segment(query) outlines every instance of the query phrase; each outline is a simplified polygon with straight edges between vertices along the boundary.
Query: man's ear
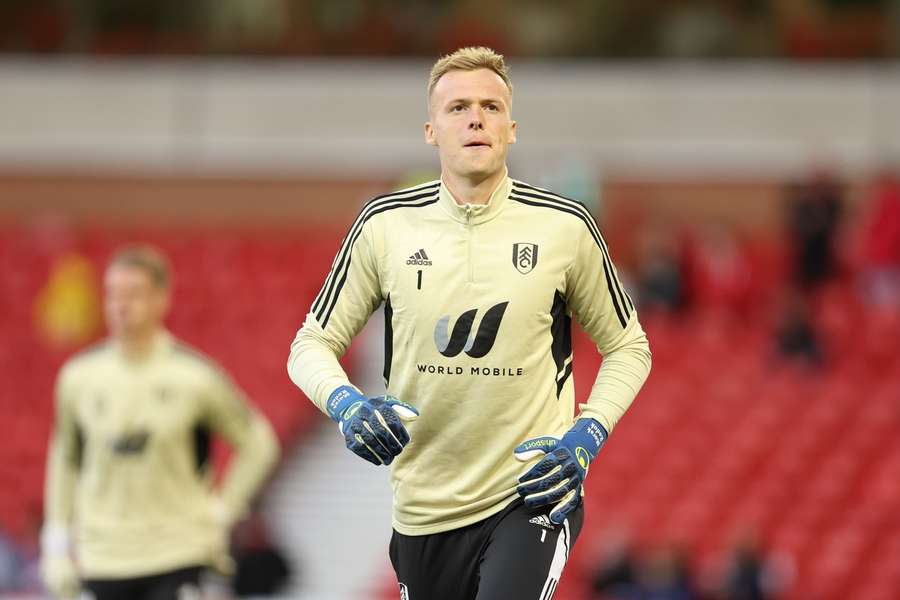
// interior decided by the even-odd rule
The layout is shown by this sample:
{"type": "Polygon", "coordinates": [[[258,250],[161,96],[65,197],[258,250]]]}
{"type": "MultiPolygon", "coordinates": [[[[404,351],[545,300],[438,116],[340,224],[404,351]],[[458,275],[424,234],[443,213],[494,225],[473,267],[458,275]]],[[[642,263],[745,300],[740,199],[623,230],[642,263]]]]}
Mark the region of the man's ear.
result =
{"type": "Polygon", "coordinates": [[[517,139],[517,122],[512,120],[510,131],[510,136],[509,143],[512,144],[516,143],[517,139]]]}
{"type": "Polygon", "coordinates": [[[426,143],[433,146],[437,146],[437,140],[436,140],[434,128],[430,121],[425,123],[424,127],[425,139],[426,143]]]}

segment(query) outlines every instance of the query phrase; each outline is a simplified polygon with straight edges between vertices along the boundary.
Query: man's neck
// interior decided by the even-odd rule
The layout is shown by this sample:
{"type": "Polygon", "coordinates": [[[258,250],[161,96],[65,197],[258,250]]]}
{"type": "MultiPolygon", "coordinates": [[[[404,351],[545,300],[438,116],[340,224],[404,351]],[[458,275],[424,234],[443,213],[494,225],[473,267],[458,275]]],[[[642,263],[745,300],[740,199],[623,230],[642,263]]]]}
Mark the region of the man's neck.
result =
{"type": "Polygon", "coordinates": [[[447,172],[443,172],[441,178],[444,184],[458,204],[462,205],[469,204],[487,204],[499,184],[506,176],[508,170],[504,169],[484,179],[474,179],[457,175],[447,172]]]}
{"type": "Polygon", "coordinates": [[[152,351],[157,338],[160,332],[160,328],[153,328],[145,331],[122,334],[116,338],[121,348],[123,353],[128,359],[135,360],[141,360],[147,357],[152,351]]]}

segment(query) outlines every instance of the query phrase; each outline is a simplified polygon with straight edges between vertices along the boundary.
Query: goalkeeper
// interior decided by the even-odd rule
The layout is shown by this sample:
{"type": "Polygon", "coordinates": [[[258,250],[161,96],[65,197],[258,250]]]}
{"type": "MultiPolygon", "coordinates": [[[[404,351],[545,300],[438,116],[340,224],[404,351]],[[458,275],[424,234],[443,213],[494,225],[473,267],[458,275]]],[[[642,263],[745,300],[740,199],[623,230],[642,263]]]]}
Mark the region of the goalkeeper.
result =
{"type": "Polygon", "coordinates": [[[227,546],[229,527],[239,519],[277,459],[278,446],[267,420],[249,407],[242,394],[216,364],[175,339],[161,325],[169,304],[170,277],[166,259],[152,248],[134,247],[117,251],[106,271],[104,306],[110,338],[65,363],[57,379],[55,425],[48,454],[41,566],[46,587],[56,597],[73,598],[81,593],[95,600],[174,600],[199,597],[200,577],[208,567],[227,572],[230,568],[227,546]],[[210,435],[222,435],[236,451],[221,488],[212,490],[209,460],[210,435]]]}
{"type": "MultiPolygon", "coordinates": [[[[365,205],[346,235],[324,284],[293,343],[287,367],[292,379],[338,426],[350,451],[377,465],[390,465],[394,500],[390,555],[403,597],[413,600],[551,599],[584,519],[582,494],[589,467],[646,379],[651,361],[648,342],[593,217],[580,203],[509,177],[506,165],[508,147],[516,141],[517,125],[511,116],[512,89],[503,57],[486,48],[464,48],[436,62],[428,86],[425,141],[438,149],[442,179],[373,199],[365,205]],[[385,379],[388,396],[371,398],[352,385],[337,361],[373,311],[383,303],[385,315],[385,379]],[[574,407],[571,324],[574,316],[596,344],[604,359],[587,402],[574,407]]],[[[602,468],[591,471],[599,494],[604,487],[602,468]]]]}

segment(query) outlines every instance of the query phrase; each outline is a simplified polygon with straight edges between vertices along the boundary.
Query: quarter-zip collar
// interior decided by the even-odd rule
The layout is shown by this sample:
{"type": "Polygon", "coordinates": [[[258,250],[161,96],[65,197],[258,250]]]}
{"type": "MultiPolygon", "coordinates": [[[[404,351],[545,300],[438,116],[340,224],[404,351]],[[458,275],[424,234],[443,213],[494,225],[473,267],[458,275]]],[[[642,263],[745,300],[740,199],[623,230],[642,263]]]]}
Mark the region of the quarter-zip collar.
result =
{"type": "Polygon", "coordinates": [[[130,356],[126,353],[121,341],[113,339],[112,342],[113,346],[121,360],[132,366],[138,366],[146,364],[169,351],[175,345],[175,341],[171,333],[165,329],[161,329],[154,336],[146,352],[140,356],[130,356]]]}
{"type": "Polygon", "coordinates": [[[442,180],[439,190],[439,203],[450,216],[458,222],[475,225],[489,221],[500,213],[507,203],[511,188],[511,181],[507,172],[501,180],[486,204],[458,204],[453,195],[442,180]]]}

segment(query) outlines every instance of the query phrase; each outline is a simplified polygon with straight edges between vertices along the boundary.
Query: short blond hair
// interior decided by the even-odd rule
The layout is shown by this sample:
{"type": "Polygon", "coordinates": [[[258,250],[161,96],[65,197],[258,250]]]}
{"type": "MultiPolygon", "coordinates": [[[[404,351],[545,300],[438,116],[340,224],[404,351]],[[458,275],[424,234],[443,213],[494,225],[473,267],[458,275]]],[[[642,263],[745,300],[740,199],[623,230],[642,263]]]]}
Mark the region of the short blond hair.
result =
{"type": "Polygon", "coordinates": [[[512,96],[512,86],[509,76],[508,68],[504,60],[504,56],[487,47],[481,46],[477,47],[467,47],[461,48],[450,54],[444,56],[435,63],[431,71],[427,91],[427,96],[430,101],[433,90],[440,78],[450,71],[454,70],[473,71],[479,69],[489,69],[496,73],[504,82],[512,96]]]}
{"type": "Polygon", "coordinates": [[[156,287],[160,289],[168,289],[171,283],[172,271],[167,257],[160,251],[152,246],[140,244],[141,245],[130,245],[116,250],[109,262],[108,268],[120,266],[139,269],[145,272],[156,287]]]}

